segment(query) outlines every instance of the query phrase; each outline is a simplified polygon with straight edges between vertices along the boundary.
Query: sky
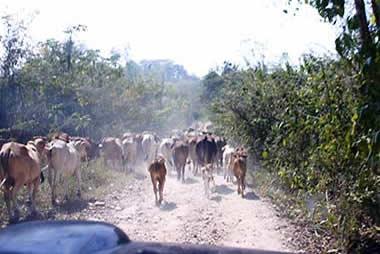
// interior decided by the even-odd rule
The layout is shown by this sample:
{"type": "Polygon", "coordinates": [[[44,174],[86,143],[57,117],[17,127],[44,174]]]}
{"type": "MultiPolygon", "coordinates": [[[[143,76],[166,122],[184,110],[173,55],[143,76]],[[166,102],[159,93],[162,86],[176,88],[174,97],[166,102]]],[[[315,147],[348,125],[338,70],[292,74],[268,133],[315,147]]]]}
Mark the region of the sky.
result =
{"type": "Polygon", "coordinates": [[[278,62],[283,53],[287,53],[291,62],[296,64],[302,54],[312,51],[321,54],[334,54],[336,31],[330,24],[322,22],[316,10],[304,4],[297,13],[291,10],[289,15],[283,12],[288,0],[119,0],[100,1],[96,0],[67,0],[63,1],[49,0],[0,0],[0,6],[1,14],[17,13],[22,18],[37,12],[32,22],[29,26],[29,33],[34,41],[44,41],[50,38],[61,40],[65,39],[64,31],[67,27],[80,24],[87,26],[88,30],[77,35],[74,39],[84,44],[90,49],[100,49],[105,56],[114,48],[120,50],[128,49],[128,57],[133,60],[138,61],[145,59],[171,59],[176,63],[184,66],[188,72],[200,77],[206,74],[210,70],[222,65],[225,60],[242,65],[245,59],[252,62],[263,58],[269,62],[278,62]]]}

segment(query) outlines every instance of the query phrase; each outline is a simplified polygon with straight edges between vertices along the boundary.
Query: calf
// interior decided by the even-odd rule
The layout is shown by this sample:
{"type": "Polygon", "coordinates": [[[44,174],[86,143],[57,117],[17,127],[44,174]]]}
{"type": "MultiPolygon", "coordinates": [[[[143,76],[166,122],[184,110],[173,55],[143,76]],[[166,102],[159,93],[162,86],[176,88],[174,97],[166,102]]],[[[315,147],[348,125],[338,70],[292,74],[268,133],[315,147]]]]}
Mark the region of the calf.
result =
{"type": "Polygon", "coordinates": [[[31,202],[31,209],[32,215],[37,214],[35,203],[36,193],[37,195],[40,182],[40,172],[41,174],[40,166],[42,158],[46,155],[45,146],[46,142],[41,139],[36,139],[36,140],[25,145],[14,142],[4,144],[0,152],[0,189],[4,184],[4,199],[6,203],[10,222],[17,222],[20,215],[20,209],[17,200],[17,195],[20,189],[26,184],[28,188],[31,202]],[[14,207],[14,216],[12,216],[11,207],[11,199],[14,207]]]}
{"type": "Polygon", "coordinates": [[[179,141],[173,145],[173,157],[174,165],[176,169],[177,173],[177,178],[178,180],[182,179],[183,184],[184,182],[184,175],[186,163],[189,151],[189,147],[184,143],[179,141]]]}
{"type": "Polygon", "coordinates": [[[246,166],[247,156],[247,152],[243,150],[237,150],[236,152],[232,153],[232,159],[231,163],[233,172],[237,180],[238,190],[237,189],[239,195],[240,193],[242,197],[244,197],[245,183],[245,178],[247,169],[246,166]]]}
{"type": "Polygon", "coordinates": [[[160,156],[157,157],[157,158],[152,161],[148,168],[149,173],[150,173],[153,186],[153,190],[155,195],[155,199],[156,205],[160,205],[163,199],[163,190],[165,182],[165,180],[167,172],[165,165],[165,161],[164,157],[160,156]],[[159,198],[158,200],[157,194],[157,190],[158,192],[159,190],[159,198]],[[157,189],[157,184],[158,186],[158,190],[157,189]]]}
{"type": "Polygon", "coordinates": [[[204,184],[204,188],[205,194],[208,199],[210,199],[210,183],[212,182],[215,188],[216,185],[214,179],[212,170],[212,166],[211,164],[207,164],[207,165],[201,168],[202,177],[204,184]]]}
{"type": "Polygon", "coordinates": [[[48,152],[48,178],[52,193],[52,204],[55,205],[56,203],[56,193],[57,179],[62,175],[64,176],[63,179],[65,190],[64,197],[66,201],[68,198],[68,184],[67,177],[70,176],[75,175],[77,179],[78,187],[77,195],[80,197],[81,195],[81,185],[80,162],[80,154],[75,148],[72,142],[67,143],[59,139],[55,139],[49,143],[48,152]]]}

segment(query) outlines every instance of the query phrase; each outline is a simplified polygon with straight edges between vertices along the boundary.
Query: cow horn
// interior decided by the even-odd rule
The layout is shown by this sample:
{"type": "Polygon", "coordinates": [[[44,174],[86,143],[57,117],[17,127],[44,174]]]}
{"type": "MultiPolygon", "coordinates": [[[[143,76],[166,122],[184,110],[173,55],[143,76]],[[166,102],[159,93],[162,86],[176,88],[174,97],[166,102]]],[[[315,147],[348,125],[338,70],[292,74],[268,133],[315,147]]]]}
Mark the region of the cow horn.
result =
{"type": "Polygon", "coordinates": [[[6,178],[4,178],[2,182],[0,184],[0,189],[2,187],[6,180],[6,178]]]}

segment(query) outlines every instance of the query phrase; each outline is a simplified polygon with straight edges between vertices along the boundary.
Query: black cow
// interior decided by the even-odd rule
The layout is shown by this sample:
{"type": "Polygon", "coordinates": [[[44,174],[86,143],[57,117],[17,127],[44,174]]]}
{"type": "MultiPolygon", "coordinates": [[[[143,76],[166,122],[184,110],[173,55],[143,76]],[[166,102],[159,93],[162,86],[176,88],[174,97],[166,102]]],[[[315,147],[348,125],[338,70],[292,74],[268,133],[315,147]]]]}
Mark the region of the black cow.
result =
{"type": "Polygon", "coordinates": [[[213,165],[215,161],[217,153],[217,146],[214,138],[210,135],[205,135],[204,137],[200,139],[196,145],[196,152],[198,159],[198,163],[200,167],[204,167],[208,164],[212,164],[213,165]]]}
{"type": "Polygon", "coordinates": [[[225,138],[220,136],[216,136],[215,139],[216,146],[217,150],[216,155],[216,165],[220,170],[223,166],[223,153],[222,149],[227,143],[225,138]]]}

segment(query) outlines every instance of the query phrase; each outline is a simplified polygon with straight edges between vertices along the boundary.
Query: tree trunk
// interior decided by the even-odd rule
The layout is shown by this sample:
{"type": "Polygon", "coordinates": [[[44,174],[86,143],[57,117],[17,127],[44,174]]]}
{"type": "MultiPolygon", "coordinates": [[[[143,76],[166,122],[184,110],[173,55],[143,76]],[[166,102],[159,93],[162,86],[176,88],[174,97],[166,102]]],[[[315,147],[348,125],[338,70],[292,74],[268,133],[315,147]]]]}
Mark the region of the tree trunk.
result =
{"type": "Polygon", "coordinates": [[[366,16],[365,5],[364,0],[355,0],[355,4],[356,14],[359,20],[360,30],[360,37],[362,45],[362,49],[368,54],[368,50],[370,49],[371,41],[367,18],[366,16]]]}
{"type": "Polygon", "coordinates": [[[380,30],[380,1],[376,0],[371,0],[373,12],[374,14],[377,28],[380,30]]]}

